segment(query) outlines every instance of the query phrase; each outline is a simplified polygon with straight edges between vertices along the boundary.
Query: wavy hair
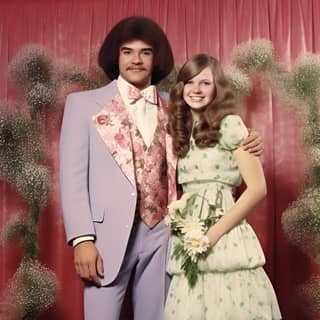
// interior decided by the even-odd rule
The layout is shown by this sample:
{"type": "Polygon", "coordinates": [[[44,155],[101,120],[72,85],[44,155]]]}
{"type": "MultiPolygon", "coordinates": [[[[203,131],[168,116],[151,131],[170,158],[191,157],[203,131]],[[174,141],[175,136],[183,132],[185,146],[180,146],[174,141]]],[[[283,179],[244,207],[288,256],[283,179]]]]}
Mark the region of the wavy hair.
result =
{"type": "Polygon", "coordinates": [[[219,139],[220,122],[226,115],[238,113],[238,109],[235,95],[230,85],[223,72],[221,65],[218,60],[213,57],[206,54],[197,54],[192,57],[183,65],[178,74],[176,84],[170,92],[170,99],[168,113],[168,125],[167,129],[173,140],[173,148],[175,153],[180,157],[184,157],[188,153],[191,134],[192,134],[196,144],[199,148],[203,148],[215,145],[219,139]],[[200,73],[205,67],[210,67],[213,75],[213,80],[215,88],[215,92],[213,100],[199,112],[199,121],[193,129],[193,120],[190,106],[184,101],[183,96],[184,85],[191,79],[200,73]]]}

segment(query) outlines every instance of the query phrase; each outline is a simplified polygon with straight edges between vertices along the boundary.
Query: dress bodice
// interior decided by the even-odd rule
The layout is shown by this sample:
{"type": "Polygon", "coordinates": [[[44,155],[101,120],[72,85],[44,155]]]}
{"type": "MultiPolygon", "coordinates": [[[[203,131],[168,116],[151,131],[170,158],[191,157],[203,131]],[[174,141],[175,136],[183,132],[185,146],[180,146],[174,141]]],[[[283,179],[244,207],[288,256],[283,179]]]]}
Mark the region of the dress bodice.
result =
{"type": "Polygon", "coordinates": [[[193,138],[190,139],[190,150],[184,158],[180,158],[178,162],[178,183],[184,185],[197,182],[216,182],[226,184],[232,187],[238,186],[241,182],[241,176],[235,159],[232,151],[238,148],[243,139],[248,135],[248,132],[240,117],[236,115],[228,115],[221,121],[220,130],[220,137],[218,143],[212,147],[202,148],[197,147],[193,138]]]}

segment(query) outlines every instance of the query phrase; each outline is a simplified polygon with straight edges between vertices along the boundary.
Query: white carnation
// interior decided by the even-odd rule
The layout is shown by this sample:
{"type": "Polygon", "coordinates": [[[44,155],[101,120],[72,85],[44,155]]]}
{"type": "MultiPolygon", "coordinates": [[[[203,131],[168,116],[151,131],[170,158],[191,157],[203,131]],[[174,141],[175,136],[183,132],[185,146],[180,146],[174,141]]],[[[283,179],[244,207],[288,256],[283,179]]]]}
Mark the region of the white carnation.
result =
{"type": "Polygon", "coordinates": [[[193,229],[195,230],[191,230],[187,233],[185,235],[183,239],[183,244],[184,248],[189,256],[190,256],[193,262],[197,262],[199,255],[205,252],[209,249],[210,245],[209,239],[208,238],[202,231],[198,229],[193,229]]]}
{"type": "Polygon", "coordinates": [[[186,234],[190,232],[197,231],[203,233],[204,229],[204,223],[197,218],[198,217],[189,216],[185,218],[187,219],[182,220],[180,224],[182,234],[186,234]]]}

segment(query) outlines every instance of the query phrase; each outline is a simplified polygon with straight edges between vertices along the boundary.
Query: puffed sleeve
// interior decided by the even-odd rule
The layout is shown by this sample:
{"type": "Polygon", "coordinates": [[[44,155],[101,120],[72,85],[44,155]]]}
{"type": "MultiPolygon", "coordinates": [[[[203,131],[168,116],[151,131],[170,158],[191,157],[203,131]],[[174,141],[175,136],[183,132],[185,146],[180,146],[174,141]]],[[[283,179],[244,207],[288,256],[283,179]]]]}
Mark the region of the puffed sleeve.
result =
{"type": "Polygon", "coordinates": [[[232,151],[238,148],[243,140],[248,136],[248,131],[241,118],[237,115],[228,115],[223,118],[220,124],[220,134],[219,145],[224,149],[232,151]]]}

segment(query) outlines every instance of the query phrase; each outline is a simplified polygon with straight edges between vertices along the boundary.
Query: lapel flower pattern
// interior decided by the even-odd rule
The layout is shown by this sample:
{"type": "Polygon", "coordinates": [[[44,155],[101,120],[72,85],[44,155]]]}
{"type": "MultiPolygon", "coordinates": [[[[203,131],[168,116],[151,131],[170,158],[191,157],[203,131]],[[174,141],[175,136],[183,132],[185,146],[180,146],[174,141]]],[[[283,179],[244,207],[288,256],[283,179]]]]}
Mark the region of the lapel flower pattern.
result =
{"type": "Polygon", "coordinates": [[[125,107],[119,94],[113,98],[111,102],[102,108],[99,113],[93,116],[94,124],[99,134],[107,146],[113,157],[123,172],[128,178],[131,183],[135,185],[134,167],[132,153],[132,144],[129,129],[130,131],[127,113],[125,107]]]}

